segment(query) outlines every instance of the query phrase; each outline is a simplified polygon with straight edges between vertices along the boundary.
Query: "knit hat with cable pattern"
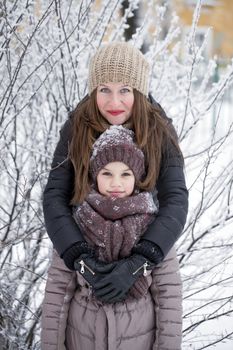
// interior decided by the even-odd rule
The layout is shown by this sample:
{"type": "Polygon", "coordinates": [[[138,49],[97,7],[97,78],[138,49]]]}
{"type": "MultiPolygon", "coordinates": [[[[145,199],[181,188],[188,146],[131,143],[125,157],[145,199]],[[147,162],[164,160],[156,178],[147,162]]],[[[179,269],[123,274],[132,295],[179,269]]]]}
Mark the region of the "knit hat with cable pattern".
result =
{"type": "Polygon", "coordinates": [[[88,88],[89,96],[93,90],[101,84],[113,82],[124,83],[122,84],[128,85],[142,93],[143,95],[148,96],[149,72],[150,68],[148,63],[141,51],[127,42],[112,42],[101,47],[96,51],[95,55],[91,58],[89,66],[88,88]]]}

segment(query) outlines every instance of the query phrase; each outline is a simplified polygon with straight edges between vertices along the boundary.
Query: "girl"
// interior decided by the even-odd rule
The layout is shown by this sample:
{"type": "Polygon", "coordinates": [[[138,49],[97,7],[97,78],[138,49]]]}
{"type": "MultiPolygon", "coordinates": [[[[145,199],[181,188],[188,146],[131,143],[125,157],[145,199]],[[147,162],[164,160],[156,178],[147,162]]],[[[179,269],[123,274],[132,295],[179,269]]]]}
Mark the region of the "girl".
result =
{"type": "MultiPolygon", "coordinates": [[[[139,269],[131,262],[131,286],[126,295],[116,293],[117,288],[109,282],[105,265],[103,277],[101,265],[92,270],[88,264],[83,261],[85,254],[75,263],[77,274],[68,269],[55,252],[52,263],[49,270],[42,316],[42,349],[50,350],[54,349],[81,350],[129,349],[133,346],[135,350],[163,349],[180,349],[181,337],[181,284],[178,272],[178,262],[173,248],[165,262],[153,269],[153,262],[146,260],[135,252],[135,246],[158,210],[158,202],[154,202],[151,192],[139,191],[141,181],[145,173],[144,156],[141,150],[134,143],[132,131],[121,126],[112,126],[104,132],[94,144],[90,164],[90,172],[92,184],[92,189],[82,204],[75,208],[74,217],[85,239],[93,250],[96,257],[102,261],[108,262],[114,272],[118,266],[124,265],[130,255],[142,262],[139,269]],[[98,271],[97,281],[94,290],[85,282],[90,278],[95,278],[98,271]],[[168,291],[163,285],[170,286],[168,291]],[[169,274],[169,284],[166,278],[169,274]],[[124,301],[119,300],[123,295],[124,301]]],[[[119,280],[116,275],[115,284],[124,283],[123,275],[119,280]]]]}

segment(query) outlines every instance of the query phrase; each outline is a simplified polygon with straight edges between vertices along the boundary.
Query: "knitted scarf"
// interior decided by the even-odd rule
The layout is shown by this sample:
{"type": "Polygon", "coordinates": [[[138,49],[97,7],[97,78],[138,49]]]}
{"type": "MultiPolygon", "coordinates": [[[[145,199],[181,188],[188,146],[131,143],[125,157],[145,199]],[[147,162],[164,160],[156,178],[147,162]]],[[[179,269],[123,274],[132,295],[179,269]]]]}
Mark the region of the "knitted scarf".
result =
{"type": "MultiPolygon", "coordinates": [[[[148,192],[143,192],[126,198],[106,197],[93,190],[82,204],[74,209],[74,218],[81,229],[85,239],[89,244],[95,248],[97,257],[101,260],[107,262],[115,261],[130,256],[132,248],[138,241],[154,218],[154,214],[158,212],[158,207],[153,200],[152,194],[148,192]]],[[[148,289],[148,283],[146,277],[140,276],[129,292],[129,296],[131,296],[138,299],[146,294],[148,289]]]]}

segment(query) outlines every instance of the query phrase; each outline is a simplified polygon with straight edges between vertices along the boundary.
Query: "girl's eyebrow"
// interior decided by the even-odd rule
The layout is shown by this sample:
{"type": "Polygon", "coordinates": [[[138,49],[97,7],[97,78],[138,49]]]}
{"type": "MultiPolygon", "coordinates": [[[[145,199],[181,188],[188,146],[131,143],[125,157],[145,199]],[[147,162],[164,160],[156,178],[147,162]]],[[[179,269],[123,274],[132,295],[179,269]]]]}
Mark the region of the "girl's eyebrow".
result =
{"type": "MultiPolygon", "coordinates": [[[[112,171],[108,169],[109,168],[104,167],[100,170],[112,171]]],[[[124,171],[122,172],[127,171],[133,171],[129,168],[127,168],[121,171],[124,171]]]]}
{"type": "Polygon", "coordinates": [[[133,171],[129,168],[125,169],[122,171],[133,171]]]}

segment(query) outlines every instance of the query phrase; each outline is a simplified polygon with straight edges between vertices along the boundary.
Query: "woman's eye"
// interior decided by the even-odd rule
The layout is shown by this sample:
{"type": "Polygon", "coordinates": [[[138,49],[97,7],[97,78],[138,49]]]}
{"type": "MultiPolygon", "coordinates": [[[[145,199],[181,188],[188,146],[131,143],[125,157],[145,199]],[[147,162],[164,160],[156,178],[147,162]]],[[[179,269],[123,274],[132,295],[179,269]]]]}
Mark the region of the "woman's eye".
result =
{"type": "Polygon", "coordinates": [[[101,87],[99,91],[102,93],[109,93],[110,91],[108,88],[104,87],[102,89],[101,87]]]}
{"type": "Polygon", "coordinates": [[[111,176],[111,173],[109,172],[103,172],[102,175],[107,176],[111,176]]]}
{"type": "Polygon", "coordinates": [[[121,93],[126,94],[124,93],[129,93],[131,90],[128,88],[122,88],[121,91],[121,93]]]}

